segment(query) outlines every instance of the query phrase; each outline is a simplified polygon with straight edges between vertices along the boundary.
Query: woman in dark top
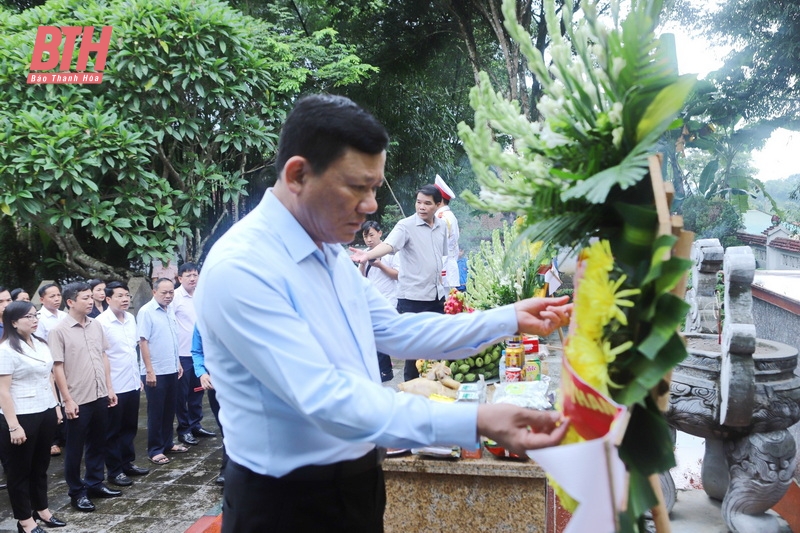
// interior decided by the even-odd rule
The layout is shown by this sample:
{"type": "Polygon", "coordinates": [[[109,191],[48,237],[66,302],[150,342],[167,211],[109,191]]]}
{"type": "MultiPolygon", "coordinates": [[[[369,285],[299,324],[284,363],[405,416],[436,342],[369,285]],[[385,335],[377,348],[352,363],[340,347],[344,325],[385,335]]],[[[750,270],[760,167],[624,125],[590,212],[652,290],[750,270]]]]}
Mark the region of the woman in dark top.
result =
{"type": "Polygon", "coordinates": [[[87,282],[90,286],[92,290],[92,297],[94,305],[93,309],[87,316],[91,318],[95,318],[107,308],[108,306],[105,299],[105,290],[106,284],[104,281],[97,279],[92,279],[87,282]]]}

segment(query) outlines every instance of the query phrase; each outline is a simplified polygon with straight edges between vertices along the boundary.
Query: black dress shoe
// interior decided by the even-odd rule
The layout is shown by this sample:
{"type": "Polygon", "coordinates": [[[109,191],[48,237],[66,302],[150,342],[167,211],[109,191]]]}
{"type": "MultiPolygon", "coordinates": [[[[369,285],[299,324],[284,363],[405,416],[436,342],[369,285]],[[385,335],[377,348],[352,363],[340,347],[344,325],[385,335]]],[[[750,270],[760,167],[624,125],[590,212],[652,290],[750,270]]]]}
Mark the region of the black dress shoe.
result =
{"type": "Polygon", "coordinates": [[[206,429],[201,427],[198,429],[192,430],[192,434],[196,437],[215,437],[216,435],[217,434],[206,429]]]}
{"type": "Polygon", "coordinates": [[[128,476],[143,476],[149,474],[150,470],[146,468],[142,468],[132,464],[124,469],[123,467],[123,472],[128,476]]]}
{"type": "Polygon", "coordinates": [[[130,486],[134,483],[125,473],[121,473],[114,477],[109,479],[109,482],[117,486],[125,487],[130,486]]]}
{"type": "Polygon", "coordinates": [[[221,474],[216,478],[215,483],[215,484],[220,486],[224,486],[225,480],[224,474],[221,474]]]}
{"type": "Polygon", "coordinates": [[[190,433],[186,433],[178,435],[178,440],[182,443],[187,445],[191,445],[193,446],[198,444],[199,440],[190,433]]]}
{"type": "Polygon", "coordinates": [[[95,511],[95,506],[87,496],[81,496],[76,498],[71,498],[71,505],[76,509],[83,512],[91,512],[95,511]]]}
{"type": "Polygon", "coordinates": [[[7,483],[5,482],[0,482],[0,490],[6,489],[7,487],[7,483]]]}
{"type": "MultiPolygon", "coordinates": [[[[41,528],[37,525],[28,533],[46,533],[46,531],[41,528]]],[[[24,528],[19,521],[18,523],[17,521],[17,529],[18,533],[26,533],[26,532],[24,528]]]]}
{"type": "Polygon", "coordinates": [[[64,527],[68,524],[66,522],[58,518],[51,513],[51,519],[47,520],[41,517],[37,511],[32,511],[32,517],[36,520],[43,522],[46,526],[51,527],[64,527]]]}
{"type": "Polygon", "coordinates": [[[108,487],[101,483],[100,488],[92,488],[88,489],[87,494],[92,497],[99,498],[109,498],[118,497],[122,495],[122,491],[114,489],[108,487]]]}

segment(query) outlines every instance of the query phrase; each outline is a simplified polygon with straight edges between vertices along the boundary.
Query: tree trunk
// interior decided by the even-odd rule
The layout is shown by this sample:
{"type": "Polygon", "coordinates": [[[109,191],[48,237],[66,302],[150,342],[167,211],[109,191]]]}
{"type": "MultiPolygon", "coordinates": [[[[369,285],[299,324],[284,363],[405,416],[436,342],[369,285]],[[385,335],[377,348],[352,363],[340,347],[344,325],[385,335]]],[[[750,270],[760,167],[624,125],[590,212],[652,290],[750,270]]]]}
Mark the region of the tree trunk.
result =
{"type": "Polygon", "coordinates": [[[51,225],[37,219],[36,225],[52,239],[64,255],[66,265],[76,273],[85,278],[98,278],[109,281],[111,280],[126,281],[136,273],[127,269],[116,268],[101,261],[87,254],[82,248],[75,235],[71,232],[62,233],[58,231],[51,225]]]}

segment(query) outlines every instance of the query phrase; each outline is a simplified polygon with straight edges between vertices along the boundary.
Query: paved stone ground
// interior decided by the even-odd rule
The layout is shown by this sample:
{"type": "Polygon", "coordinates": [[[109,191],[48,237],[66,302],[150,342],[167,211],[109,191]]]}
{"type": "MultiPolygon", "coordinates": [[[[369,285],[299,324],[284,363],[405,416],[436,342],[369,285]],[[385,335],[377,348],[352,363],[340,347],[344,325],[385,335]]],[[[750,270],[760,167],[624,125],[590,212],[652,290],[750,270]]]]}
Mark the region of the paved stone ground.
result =
{"type": "MultiPolygon", "coordinates": [[[[221,508],[221,489],[213,483],[218,475],[222,455],[221,448],[222,442],[217,425],[205,400],[203,426],[217,433],[218,437],[201,439],[197,446],[191,446],[188,453],[170,455],[171,463],[164,465],[155,465],[149,462],[146,453],[146,398],[142,393],[138,434],[136,439],[137,465],[151,469],[150,475],[134,478],[134,486],[122,488],[123,496],[110,499],[92,499],[97,508],[94,513],[81,513],[71,508],[63,473],[63,456],[53,457],[49,470],[49,505],[54,514],[68,523],[68,527],[48,530],[66,533],[86,533],[183,532],[205,514],[218,515],[221,508]]],[[[16,522],[13,518],[7,494],[4,489],[0,494],[0,533],[16,532],[16,522]]]]}

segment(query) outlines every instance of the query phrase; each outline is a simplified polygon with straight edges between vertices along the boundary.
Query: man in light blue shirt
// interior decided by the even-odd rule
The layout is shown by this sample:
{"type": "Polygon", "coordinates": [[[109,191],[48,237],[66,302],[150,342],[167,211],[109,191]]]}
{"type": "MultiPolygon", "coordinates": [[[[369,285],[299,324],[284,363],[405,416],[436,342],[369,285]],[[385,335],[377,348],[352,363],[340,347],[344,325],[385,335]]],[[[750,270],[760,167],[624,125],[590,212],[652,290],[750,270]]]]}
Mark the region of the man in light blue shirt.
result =
{"type": "Polygon", "coordinates": [[[482,434],[517,452],[558,443],[566,431],[557,414],[527,410],[508,405],[444,404],[381,387],[376,350],[404,359],[424,357],[459,358],[518,331],[544,335],[569,322],[567,299],[531,299],[488,312],[456,315],[398,313],[373,285],[360,274],[339,243],[351,242],[368,215],[376,210],[375,192],[382,183],[388,136],[377,120],[345,97],[316,95],[299,100],[282,130],[276,163],[280,178],[255,209],[220,238],[207,257],[195,298],[207,369],[214,378],[229,461],[225,476],[222,531],[382,531],[385,491],[377,447],[408,447],[435,444],[457,444],[475,448],[482,434]]]}
{"type": "Polygon", "coordinates": [[[171,460],[164,454],[168,452],[182,453],[189,450],[181,444],[175,444],[173,438],[173,426],[176,408],[178,380],[182,374],[178,351],[177,324],[174,312],[170,306],[174,296],[174,283],[166,278],[160,278],[153,284],[153,299],[141,307],[137,316],[137,331],[141,356],[140,369],[147,399],[148,427],[148,456],[153,464],[167,464],[171,460]]]}

